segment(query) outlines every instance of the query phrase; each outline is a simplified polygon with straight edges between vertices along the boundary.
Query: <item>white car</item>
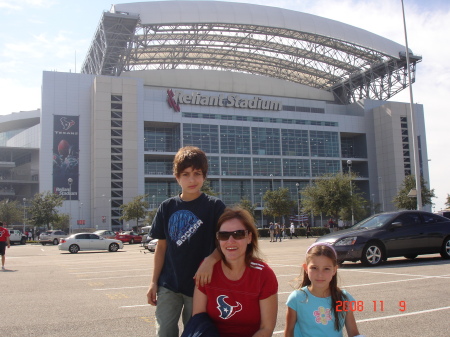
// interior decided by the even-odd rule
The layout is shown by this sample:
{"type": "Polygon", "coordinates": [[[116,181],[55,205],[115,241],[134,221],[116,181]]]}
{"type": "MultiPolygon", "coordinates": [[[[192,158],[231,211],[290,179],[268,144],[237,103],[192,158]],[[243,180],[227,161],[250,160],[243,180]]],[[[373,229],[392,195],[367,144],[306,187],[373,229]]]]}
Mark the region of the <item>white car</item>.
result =
{"type": "Polygon", "coordinates": [[[48,230],[45,232],[40,234],[39,238],[39,242],[43,245],[46,245],[47,243],[51,244],[56,245],[59,243],[62,238],[66,238],[68,235],[64,232],[60,230],[48,230]]]}
{"type": "Polygon", "coordinates": [[[96,234],[92,233],[78,233],[70,236],[64,239],[61,239],[57,249],[68,251],[71,253],[77,253],[81,250],[107,250],[111,252],[115,252],[123,248],[123,244],[120,240],[110,239],[106,239],[96,234]]]}
{"type": "Polygon", "coordinates": [[[99,230],[94,232],[94,234],[96,234],[104,238],[111,239],[115,239],[116,233],[114,231],[104,230],[99,230]]]}
{"type": "Polygon", "coordinates": [[[151,252],[155,252],[158,241],[158,239],[154,239],[150,241],[146,244],[146,248],[151,252]]]}

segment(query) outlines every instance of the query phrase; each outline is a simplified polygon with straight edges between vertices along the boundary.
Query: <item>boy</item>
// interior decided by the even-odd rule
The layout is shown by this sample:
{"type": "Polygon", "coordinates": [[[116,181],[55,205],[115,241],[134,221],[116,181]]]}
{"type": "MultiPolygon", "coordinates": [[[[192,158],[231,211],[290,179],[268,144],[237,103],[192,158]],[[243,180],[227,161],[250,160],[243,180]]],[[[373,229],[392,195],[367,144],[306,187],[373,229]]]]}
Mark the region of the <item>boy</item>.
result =
{"type": "Polygon", "coordinates": [[[156,306],[156,318],[157,336],[162,337],[179,337],[178,322],[181,312],[184,326],[192,315],[192,300],[195,284],[203,285],[210,282],[213,266],[221,258],[215,247],[215,237],[217,221],[225,208],[224,203],[217,198],[205,194],[200,191],[207,176],[208,164],[205,153],[197,147],[189,146],[180,149],[175,156],[173,163],[173,173],[182,191],[179,195],[165,200],[159,207],[150,232],[150,237],[159,239],[154,256],[154,269],[149,289],[147,293],[148,303],[156,306]],[[204,260],[201,268],[197,271],[200,263],[204,260]]]}

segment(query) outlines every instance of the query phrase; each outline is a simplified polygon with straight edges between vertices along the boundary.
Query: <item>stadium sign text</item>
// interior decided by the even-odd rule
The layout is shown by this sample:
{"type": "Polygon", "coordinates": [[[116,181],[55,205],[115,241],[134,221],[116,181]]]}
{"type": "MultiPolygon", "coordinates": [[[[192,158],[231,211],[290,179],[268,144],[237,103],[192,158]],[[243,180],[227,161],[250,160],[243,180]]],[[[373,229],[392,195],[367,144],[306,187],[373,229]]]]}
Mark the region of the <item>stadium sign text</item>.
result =
{"type": "Polygon", "coordinates": [[[176,111],[180,111],[179,104],[184,104],[208,106],[230,107],[248,109],[271,110],[279,111],[282,110],[282,103],[280,102],[270,100],[266,100],[259,97],[255,97],[252,99],[248,99],[242,98],[238,95],[227,95],[221,94],[217,96],[202,95],[200,92],[193,92],[189,94],[186,94],[181,91],[172,91],[172,89],[167,89],[167,99],[169,106],[173,108],[176,111]]]}

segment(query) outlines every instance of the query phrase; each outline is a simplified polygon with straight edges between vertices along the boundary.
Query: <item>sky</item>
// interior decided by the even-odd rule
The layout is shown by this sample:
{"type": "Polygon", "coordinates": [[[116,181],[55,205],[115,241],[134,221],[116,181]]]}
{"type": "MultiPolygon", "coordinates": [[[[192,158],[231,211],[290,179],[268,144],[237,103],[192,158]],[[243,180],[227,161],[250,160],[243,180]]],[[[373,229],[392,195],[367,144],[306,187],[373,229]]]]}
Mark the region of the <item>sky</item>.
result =
{"type": "MultiPolygon", "coordinates": [[[[0,0],[0,92],[2,103],[0,107],[0,115],[40,108],[40,91],[43,71],[79,72],[103,11],[108,11],[113,3],[109,0],[0,0]]],[[[405,11],[409,48],[417,55],[421,55],[424,59],[417,66],[416,81],[413,85],[413,102],[424,105],[430,175],[430,186],[434,191],[437,198],[433,199],[435,211],[446,208],[445,203],[450,190],[450,180],[448,176],[450,165],[450,159],[448,147],[450,136],[446,107],[450,93],[450,55],[450,0],[404,0],[405,11]]],[[[279,7],[317,15],[352,25],[369,31],[405,45],[401,0],[277,0],[250,0],[242,1],[234,1],[279,7]]],[[[409,90],[404,90],[391,99],[393,101],[410,102],[409,90]]],[[[116,3],[138,2],[121,0],[116,3]]]]}

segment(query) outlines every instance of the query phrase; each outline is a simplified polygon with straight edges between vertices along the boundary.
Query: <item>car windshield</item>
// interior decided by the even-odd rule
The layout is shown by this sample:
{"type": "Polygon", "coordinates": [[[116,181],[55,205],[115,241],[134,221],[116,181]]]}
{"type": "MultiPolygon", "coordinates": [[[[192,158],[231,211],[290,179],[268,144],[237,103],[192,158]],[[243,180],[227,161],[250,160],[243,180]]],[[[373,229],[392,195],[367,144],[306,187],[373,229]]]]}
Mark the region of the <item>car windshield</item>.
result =
{"type": "Polygon", "coordinates": [[[382,226],[392,219],[393,215],[394,214],[378,214],[363,220],[357,224],[352,227],[352,228],[356,229],[363,228],[377,228],[382,226]]]}

